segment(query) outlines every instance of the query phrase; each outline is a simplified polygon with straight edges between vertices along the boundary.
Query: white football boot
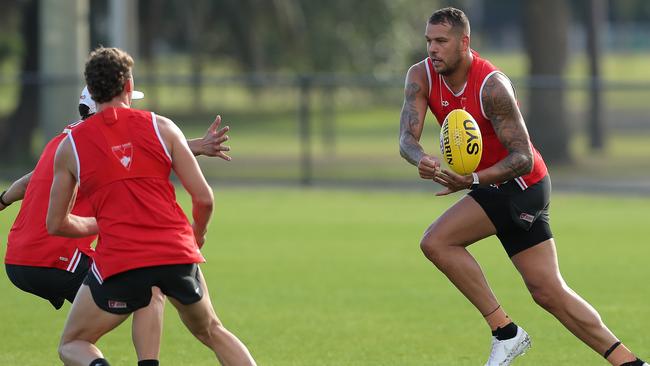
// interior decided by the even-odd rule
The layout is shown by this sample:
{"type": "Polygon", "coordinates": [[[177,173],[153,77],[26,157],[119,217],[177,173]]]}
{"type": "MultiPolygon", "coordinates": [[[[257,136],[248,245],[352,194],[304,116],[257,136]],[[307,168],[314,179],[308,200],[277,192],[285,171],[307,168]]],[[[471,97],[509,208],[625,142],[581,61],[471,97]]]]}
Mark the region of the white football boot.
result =
{"type": "Polygon", "coordinates": [[[493,336],[492,339],[491,351],[490,356],[485,366],[509,366],[515,358],[525,353],[531,346],[531,341],[529,335],[521,327],[517,327],[517,333],[513,338],[505,340],[499,340],[493,336]]]}

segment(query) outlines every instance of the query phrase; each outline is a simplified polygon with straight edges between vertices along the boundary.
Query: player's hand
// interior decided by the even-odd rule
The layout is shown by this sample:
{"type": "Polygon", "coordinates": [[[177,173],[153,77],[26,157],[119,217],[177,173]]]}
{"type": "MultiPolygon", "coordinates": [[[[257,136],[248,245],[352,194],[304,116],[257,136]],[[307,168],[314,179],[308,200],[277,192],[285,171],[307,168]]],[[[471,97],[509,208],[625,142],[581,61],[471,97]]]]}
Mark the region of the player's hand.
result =
{"type": "Polygon", "coordinates": [[[424,155],[418,163],[418,170],[419,174],[422,179],[433,179],[440,171],[440,163],[439,159],[433,156],[428,155],[424,155]]]}
{"type": "Polygon", "coordinates": [[[219,128],[221,124],[222,120],[220,115],[218,115],[201,140],[198,153],[201,155],[213,157],[218,157],[229,162],[232,158],[224,152],[230,151],[230,147],[222,144],[229,140],[229,138],[226,134],[229,130],[229,126],[219,128]]]}
{"type": "Polygon", "coordinates": [[[195,235],[196,242],[199,249],[201,249],[202,248],[204,244],[206,239],[205,235],[201,236],[197,236],[195,235]]]}
{"type": "Polygon", "coordinates": [[[203,232],[198,232],[196,227],[194,223],[192,225],[193,234],[194,232],[195,241],[199,249],[201,249],[204,244],[206,239],[206,235],[207,231],[203,229],[203,232]]]}
{"type": "Polygon", "coordinates": [[[434,181],[444,186],[446,189],[437,193],[436,192],[436,196],[442,196],[450,194],[461,190],[470,188],[474,178],[470,175],[465,176],[461,175],[449,170],[443,169],[433,178],[434,181]]]}

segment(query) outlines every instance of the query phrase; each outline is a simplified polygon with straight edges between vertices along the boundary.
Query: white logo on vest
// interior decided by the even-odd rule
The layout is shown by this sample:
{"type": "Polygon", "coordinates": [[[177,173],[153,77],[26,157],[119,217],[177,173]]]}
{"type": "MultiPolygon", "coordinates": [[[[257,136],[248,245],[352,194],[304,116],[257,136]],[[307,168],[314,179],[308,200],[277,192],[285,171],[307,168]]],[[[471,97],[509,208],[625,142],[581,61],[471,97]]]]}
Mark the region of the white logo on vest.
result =
{"type": "Polygon", "coordinates": [[[113,146],[112,151],[114,155],[125,169],[129,170],[132,162],[132,158],[133,152],[132,144],[130,142],[121,145],[113,146]]]}

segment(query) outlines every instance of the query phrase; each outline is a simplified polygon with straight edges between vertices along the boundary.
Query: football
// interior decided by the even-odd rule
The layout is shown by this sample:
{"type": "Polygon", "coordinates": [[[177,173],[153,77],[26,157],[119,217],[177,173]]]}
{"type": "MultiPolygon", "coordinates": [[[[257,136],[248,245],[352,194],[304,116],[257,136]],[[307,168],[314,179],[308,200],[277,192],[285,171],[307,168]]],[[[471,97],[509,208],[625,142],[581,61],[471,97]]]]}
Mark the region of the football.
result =
{"type": "Polygon", "coordinates": [[[468,175],[475,171],[480,162],[482,153],[482,140],[480,130],[478,124],[470,114],[464,110],[460,109],[455,109],[448,114],[443,123],[440,133],[440,149],[443,158],[451,170],[462,175],[468,175]]]}

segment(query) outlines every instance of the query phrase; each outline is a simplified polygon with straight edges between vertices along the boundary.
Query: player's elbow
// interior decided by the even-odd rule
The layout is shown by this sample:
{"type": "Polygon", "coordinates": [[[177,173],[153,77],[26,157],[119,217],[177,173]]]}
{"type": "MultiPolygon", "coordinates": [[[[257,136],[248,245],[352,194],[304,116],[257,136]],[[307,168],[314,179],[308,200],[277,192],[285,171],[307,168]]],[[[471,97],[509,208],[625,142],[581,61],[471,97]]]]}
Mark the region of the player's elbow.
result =
{"type": "Polygon", "coordinates": [[[523,153],[519,154],[520,156],[519,161],[520,159],[520,165],[519,172],[521,172],[521,175],[525,175],[530,174],[533,170],[534,164],[534,160],[532,152],[530,153],[526,152],[528,153],[523,153]]]}
{"type": "Polygon", "coordinates": [[[61,220],[56,219],[48,215],[46,221],[46,225],[47,231],[49,235],[60,235],[61,233],[61,229],[62,225],[61,220]]]}
{"type": "Polygon", "coordinates": [[[408,145],[407,141],[407,137],[403,134],[400,135],[399,144],[399,152],[401,157],[408,160],[407,145],[408,145]]]}
{"type": "Polygon", "coordinates": [[[214,198],[212,189],[208,186],[207,189],[199,194],[192,197],[192,200],[194,205],[203,209],[212,209],[214,205],[214,198]]]}
{"type": "Polygon", "coordinates": [[[400,145],[399,152],[401,157],[405,159],[407,159],[408,156],[404,148],[400,145]]]}

